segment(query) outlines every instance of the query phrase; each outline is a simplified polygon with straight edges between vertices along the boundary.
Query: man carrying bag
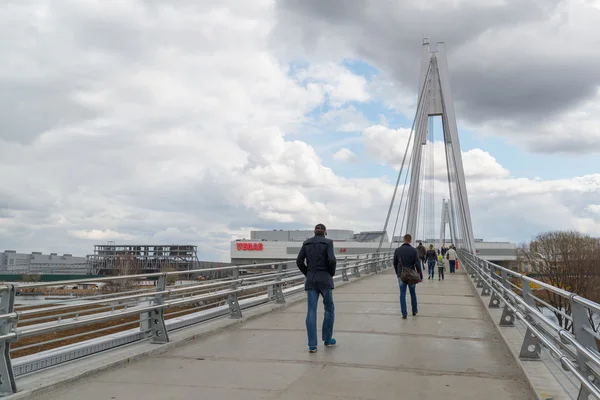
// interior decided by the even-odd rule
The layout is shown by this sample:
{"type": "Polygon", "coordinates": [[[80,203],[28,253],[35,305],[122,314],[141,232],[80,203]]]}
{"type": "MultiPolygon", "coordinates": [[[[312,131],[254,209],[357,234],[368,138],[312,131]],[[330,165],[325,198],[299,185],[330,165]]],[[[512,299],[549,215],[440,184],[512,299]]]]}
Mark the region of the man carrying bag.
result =
{"type": "Polygon", "coordinates": [[[394,267],[398,279],[400,291],[400,303],[402,316],[403,320],[407,318],[406,292],[407,286],[410,292],[412,311],[412,315],[416,316],[418,312],[416,292],[416,284],[422,281],[423,278],[421,265],[417,250],[410,245],[412,237],[409,233],[403,236],[403,244],[395,250],[394,257],[394,267]]]}

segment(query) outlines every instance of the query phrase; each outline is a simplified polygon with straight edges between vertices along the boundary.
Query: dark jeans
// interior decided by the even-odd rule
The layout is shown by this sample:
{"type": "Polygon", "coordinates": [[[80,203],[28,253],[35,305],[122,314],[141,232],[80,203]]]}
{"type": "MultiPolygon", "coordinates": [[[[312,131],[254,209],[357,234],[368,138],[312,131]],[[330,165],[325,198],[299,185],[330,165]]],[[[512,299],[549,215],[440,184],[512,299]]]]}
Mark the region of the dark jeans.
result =
{"type": "Polygon", "coordinates": [[[428,274],[433,280],[435,270],[436,260],[428,260],[428,274]]]}
{"type": "Polygon", "coordinates": [[[449,260],[449,263],[450,273],[455,273],[455,270],[456,260],[449,260]]]}
{"type": "Polygon", "coordinates": [[[444,279],[444,267],[438,267],[438,272],[439,278],[444,279]]]}
{"type": "Polygon", "coordinates": [[[400,291],[400,298],[401,312],[403,316],[407,316],[406,292],[407,286],[408,286],[410,293],[412,310],[413,314],[418,312],[417,304],[416,289],[416,285],[408,285],[403,282],[398,278],[399,285],[400,291]]]}
{"type": "Polygon", "coordinates": [[[325,343],[332,339],[335,314],[332,289],[326,289],[324,290],[306,290],[307,295],[308,307],[306,321],[306,326],[308,338],[308,344],[310,348],[316,348],[318,340],[317,335],[317,310],[319,295],[322,295],[324,308],[324,318],[322,326],[322,339],[325,343]]]}

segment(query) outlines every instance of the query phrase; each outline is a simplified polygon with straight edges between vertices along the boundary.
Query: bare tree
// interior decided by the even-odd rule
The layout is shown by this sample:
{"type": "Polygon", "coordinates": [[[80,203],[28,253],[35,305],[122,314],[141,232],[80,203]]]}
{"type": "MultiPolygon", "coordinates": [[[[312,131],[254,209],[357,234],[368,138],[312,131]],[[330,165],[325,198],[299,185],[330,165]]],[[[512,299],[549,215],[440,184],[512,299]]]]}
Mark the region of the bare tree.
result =
{"type": "MultiPolygon", "coordinates": [[[[529,244],[521,245],[519,252],[519,258],[528,263],[539,276],[539,279],[555,287],[566,290],[587,298],[597,297],[599,289],[598,283],[600,264],[598,258],[599,254],[595,239],[574,231],[556,231],[539,234],[529,244]]],[[[562,314],[571,315],[571,305],[569,299],[544,288],[545,300],[557,310],[552,310],[561,326],[566,329],[571,329],[571,321],[562,314]]],[[[590,321],[593,322],[594,318],[590,313],[590,321]]],[[[599,324],[595,324],[596,330],[599,324]]]]}
{"type": "MultiPolygon", "coordinates": [[[[118,276],[122,276],[137,275],[142,273],[140,264],[134,255],[127,255],[125,256],[118,256],[115,260],[114,274],[118,276]]],[[[112,293],[130,290],[135,286],[137,279],[135,278],[129,278],[127,279],[122,279],[111,281],[109,281],[105,287],[105,290],[112,293]]]]}
{"type": "MultiPolygon", "coordinates": [[[[172,272],[176,271],[176,266],[169,263],[165,263],[161,269],[161,272],[172,272]]],[[[167,275],[166,281],[167,285],[171,285],[175,284],[178,279],[178,275],[172,274],[174,275],[167,275]]]]}
{"type": "Polygon", "coordinates": [[[26,274],[22,275],[22,281],[25,282],[31,282],[29,283],[40,282],[41,280],[41,275],[39,274],[26,274]]]}

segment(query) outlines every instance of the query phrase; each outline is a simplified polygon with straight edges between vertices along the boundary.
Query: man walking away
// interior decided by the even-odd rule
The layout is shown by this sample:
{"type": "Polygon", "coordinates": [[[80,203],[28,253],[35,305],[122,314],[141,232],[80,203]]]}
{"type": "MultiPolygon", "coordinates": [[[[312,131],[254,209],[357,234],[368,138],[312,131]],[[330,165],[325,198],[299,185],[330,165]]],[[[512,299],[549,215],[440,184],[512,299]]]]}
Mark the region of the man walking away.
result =
{"type": "Polygon", "coordinates": [[[303,243],[297,258],[296,263],[301,272],[305,275],[305,290],[307,294],[308,307],[307,311],[306,324],[308,339],[309,352],[313,353],[317,352],[317,310],[319,295],[323,296],[324,316],[322,328],[322,339],[327,347],[335,345],[336,341],[332,336],[335,317],[333,295],[334,283],[333,279],[336,269],[336,259],[334,253],[333,241],[326,238],[326,227],[322,224],[316,224],[314,231],[314,236],[303,243]]]}
{"type": "Polygon", "coordinates": [[[448,250],[446,254],[446,258],[449,260],[449,264],[450,274],[455,273],[456,259],[457,261],[458,257],[455,249],[453,245],[448,250]]]}
{"type": "Polygon", "coordinates": [[[405,284],[400,278],[403,268],[413,268],[418,272],[422,281],[423,277],[421,265],[417,250],[410,245],[412,238],[410,234],[406,234],[403,238],[403,244],[394,251],[394,267],[398,279],[400,291],[400,301],[402,317],[403,319],[407,319],[406,291],[407,285],[410,292],[412,311],[412,315],[416,316],[418,312],[416,292],[416,284],[409,285],[405,284]]]}
{"type": "Polygon", "coordinates": [[[421,262],[421,266],[423,269],[426,262],[426,250],[425,246],[423,246],[422,242],[419,242],[417,249],[419,255],[419,259],[421,262]]]}
{"type": "Polygon", "coordinates": [[[434,249],[433,245],[430,245],[429,248],[426,253],[426,256],[428,268],[428,279],[434,279],[435,267],[437,259],[437,254],[435,250],[434,249]]]}

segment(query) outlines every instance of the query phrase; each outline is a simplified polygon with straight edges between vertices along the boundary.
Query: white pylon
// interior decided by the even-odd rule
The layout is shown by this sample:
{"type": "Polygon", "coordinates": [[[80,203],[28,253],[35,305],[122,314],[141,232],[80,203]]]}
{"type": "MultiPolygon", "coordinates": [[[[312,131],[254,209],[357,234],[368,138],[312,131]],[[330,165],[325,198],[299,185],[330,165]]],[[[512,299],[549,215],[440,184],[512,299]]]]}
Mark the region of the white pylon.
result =
{"type": "Polygon", "coordinates": [[[446,225],[448,225],[450,234],[451,242],[453,245],[455,243],[456,237],[455,225],[452,221],[450,212],[449,208],[449,204],[447,200],[443,198],[442,203],[441,221],[440,234],[440,238],[437,249],[440,249],[445,242],[446,237],[445,236],[446,229],[446,225]]]}
{"type": "Polygon", "coordinates": [[[423,44],[419,91],[419,99],[415,122],[415,137],[412,149],[412,160],[409,190],[406,232],[415,237],[419,212],[420,181],[422,152],[427,140],[428,116],[441,116],[445,148],[446,163],[448,171],[448,181],[450,190],[449,209],[449,217],[454,227],[452,235],[456,235],[456,227],[460,232],[460,237],[454,236],[452,239],[455,245],[471,252],[475,251],[474,239],[469,205],[468,201],[457,126],[449,78],[445,49],[443,42],[437,42],[437,48],[433,48],[426,37],[423,44]]]}

